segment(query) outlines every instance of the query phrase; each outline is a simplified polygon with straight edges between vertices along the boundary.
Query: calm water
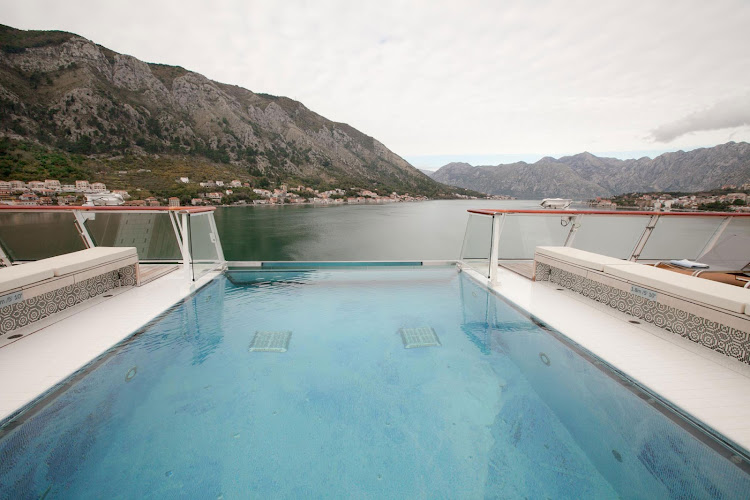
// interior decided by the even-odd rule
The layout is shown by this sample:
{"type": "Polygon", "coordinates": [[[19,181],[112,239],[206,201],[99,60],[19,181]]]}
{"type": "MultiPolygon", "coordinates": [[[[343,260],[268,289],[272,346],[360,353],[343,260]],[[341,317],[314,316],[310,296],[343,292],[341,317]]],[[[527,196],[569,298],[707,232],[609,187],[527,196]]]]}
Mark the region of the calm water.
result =
{"type": "Polygon", "coordinates": [[[585,498],[744,498],[750,489],[750,479],[731,463],[546,331],[451,267],[368,271],[236,272],[216,280],[174,309],[12,429],[0,435],[0,498],[585,498]],[[256,331],[291,331],[289,349],[286,353],[248,352],[256,331]],[[400,328],[433,328],[440,346],[404,349],[400,328]]]}
{"type": "Polygon", "coordinates": [[[215,216],[227,260],[453,260],[458,258],[468,218],[467,208],[539,208],[539,201],[520,200],[504,201],[472,200],[452,200],[378,205],[329,206],[230,207],[217,209],[215,216]]]}

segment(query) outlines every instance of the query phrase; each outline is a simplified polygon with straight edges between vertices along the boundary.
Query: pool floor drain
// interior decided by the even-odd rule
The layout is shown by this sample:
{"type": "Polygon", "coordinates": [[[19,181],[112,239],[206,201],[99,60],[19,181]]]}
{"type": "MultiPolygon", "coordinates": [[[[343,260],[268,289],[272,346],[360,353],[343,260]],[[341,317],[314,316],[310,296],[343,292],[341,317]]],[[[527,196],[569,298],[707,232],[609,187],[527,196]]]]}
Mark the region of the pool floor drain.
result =
{"type": "Polygon", "coordinates": [[[425,327],[409,328],[400,328],[398,331],[402,339],[403,344],[406,349],[423,347],[442,346],[433,328],[424,326],[425,327]]]}
{"type": "Polygon", "coordinates": [[[290,331],[257,331],[254,336],[250,344],[249,349],[250,352],[278,352],[282,353],[287,351],[288,349],[292,332],[290,331]]]}

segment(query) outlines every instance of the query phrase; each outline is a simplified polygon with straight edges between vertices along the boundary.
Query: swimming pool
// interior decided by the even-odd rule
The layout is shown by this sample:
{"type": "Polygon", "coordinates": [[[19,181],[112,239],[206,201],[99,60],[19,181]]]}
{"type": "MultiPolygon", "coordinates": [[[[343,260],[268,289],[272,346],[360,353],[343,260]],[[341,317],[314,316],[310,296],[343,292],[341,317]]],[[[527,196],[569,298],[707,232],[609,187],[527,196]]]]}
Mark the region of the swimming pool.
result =
{"type": "Polygon", "coordinates": [[[0,439],[0,498],[192,497],[211,498],[277,497],[464,498],[494,497],[507,498],[747,498],[750,486],[745,463],[669,413],[659,403],[611,373],[556,334],[499,299],[454,268],[232,271],[207,285],[3,429],[0,439]]]}

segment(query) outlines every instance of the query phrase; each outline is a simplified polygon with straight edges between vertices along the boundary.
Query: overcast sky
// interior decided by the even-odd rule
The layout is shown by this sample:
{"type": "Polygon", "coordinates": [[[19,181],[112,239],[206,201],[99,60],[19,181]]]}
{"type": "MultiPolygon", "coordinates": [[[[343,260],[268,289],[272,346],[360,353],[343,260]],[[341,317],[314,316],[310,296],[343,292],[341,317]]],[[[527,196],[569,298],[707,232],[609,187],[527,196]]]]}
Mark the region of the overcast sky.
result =
{"type": "Polygon", "coordinates": [[[273,0],[153,1],[0,0],[0,23],[23,29],[55,29],[72,31],[112,49],[146,61],[183,66],[215,80],[298,100],[330,120],[345,122],[370,135],[417,166],[437,167],[451,160],[474,159],[527,159],[587,151],[629,157],[750,139],[750,0],[506,1],[311,1],[273,0]]]}

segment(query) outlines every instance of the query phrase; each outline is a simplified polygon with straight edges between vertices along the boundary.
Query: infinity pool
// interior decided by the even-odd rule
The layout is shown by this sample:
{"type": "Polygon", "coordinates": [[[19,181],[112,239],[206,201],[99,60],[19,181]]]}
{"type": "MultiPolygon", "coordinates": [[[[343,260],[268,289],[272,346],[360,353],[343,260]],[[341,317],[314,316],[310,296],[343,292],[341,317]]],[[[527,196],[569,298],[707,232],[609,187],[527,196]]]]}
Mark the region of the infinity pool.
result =
{"type": "Polygon", "coordinates": [[[479,498],[747,498],[750,488],[746,462],[672,414],[659,403],[570,346],[558,335],[502,301],[453,267],[364,270],[234,271],[218,278],[107,355],[0,431],[0,498],[479,498]]]}

